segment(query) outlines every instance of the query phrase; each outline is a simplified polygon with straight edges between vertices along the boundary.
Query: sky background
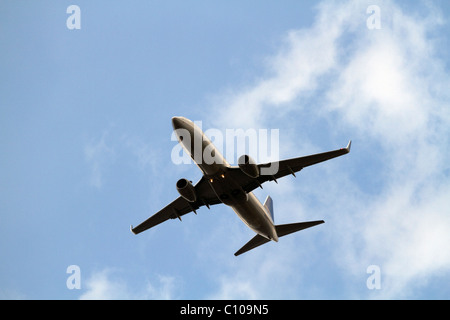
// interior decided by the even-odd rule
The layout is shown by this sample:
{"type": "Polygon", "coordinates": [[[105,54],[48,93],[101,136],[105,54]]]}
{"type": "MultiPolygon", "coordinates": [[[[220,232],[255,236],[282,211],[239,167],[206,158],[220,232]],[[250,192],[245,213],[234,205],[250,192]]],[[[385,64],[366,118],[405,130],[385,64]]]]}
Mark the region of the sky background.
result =
{"type": "Polygon", "coordinates": [[[84,1],[0,1],[0,299],[450,299],[450,129],[449,1],[84,1]],[[194,164],[175,165],[170,158],[176,142],[171,140],[173,115],[201,121],[203,129],[279,129],[279,158],[289,158],[343,147],[353,139],[351,154],[303,170],[297,177],[287,177],[254,192],[261,201],[269,194],[273,197],[276,224],[323,219],[327,223],[258,248],[239,257],[232,255],[255,234],[229,208],[221,204],[183,217],[183,221],[171,220],[135,237],[128,226],[138,224],[179,196],[174,185],[180,177],[195,181],[202,176],[194,164]],[[68,30],[66,9],[74,3],[81,8],[81,30],[68,30]],[[67,288],[68,266],[79,266],[81,289],[67,288]],[[380,9],[381,30],[366,27],[372,14],[365,11],[372,4],[380,9]],[[370,290],[367,285],[371,266],[378,266],[381,288],[370,290]]]}

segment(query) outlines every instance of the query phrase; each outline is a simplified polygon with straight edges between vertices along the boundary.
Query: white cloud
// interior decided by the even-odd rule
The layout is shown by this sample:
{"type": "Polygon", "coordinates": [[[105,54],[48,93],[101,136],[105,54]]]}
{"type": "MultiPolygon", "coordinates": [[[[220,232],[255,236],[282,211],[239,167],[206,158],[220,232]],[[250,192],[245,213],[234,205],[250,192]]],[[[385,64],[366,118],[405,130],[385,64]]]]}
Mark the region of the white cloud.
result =
{"type": "MultiPolygon", "coordinates": [[[[345,2],[323,2],[319,5],[316,21],[310,28],[289,31],[279,52],[267,60],[268,72],[251,86],[237,92],[230,91],[224,96],[220,116],[212,115],[218,127],[270,127],[273,118],[280,117],[285,120],[306,111],[329,120],[333,135],[352,132],[356,141],[349,157],[353,159],[362,158],[367,151],[377,157],[364,163],[352,161],[362,166],[353,170],[335,172],[328,168],[327,182],[310,181],[320,188],[313,188],[309,185],[299,185],[297,188],[322,201],[314,209],[316,213],[326,215],[330,208],[342,208],[337,216],[329,217],[333,227],[326,236],[336,245],[333,255],[348,277],[365,271],[368,265],[378,264],[382,273],[382,290],[376,293],[376,297],[391,298],[414,297],[417,289],[435,276],[450,271],[450,251],[445,248],[450,243],[449,192],[450,180],[448,158],[449,154],[450,98],[443,88],[450,88],[450,78],[442,68],[443,63],[436,53],[436,31],[442,22],[442,17],[436,8],[413,13],[406,13],[392,1],[378,1],[383,21],[381,30],[369,30],[366,26],[366,9],[370,2],[349,1],[345,2]],[[366,187],[367,182],[359,179],[356,170],[379,179],[381,187],[374,193],[366,187]],[[316,106],[306,106],[302,99],[316,102],[316,106]],[[319,93],[324,95],[310,99],[319,93]]],[[[221,277],[218,296],[231,297],[246,295],[256,297],[270,295],[272,280],[268,274],[233,272],[221,277]]],[[[265,259],[248,262],[255,268],[264,267],[265,259]]],[[[295,146],[300,143],[296,140],[280,142],[295,146]]],[[[359,297],[368,297],[368,290],[355,294],[359,297]]],[[[296,274],[286,265],[282,265],[290,275],[296,274]]],[[[290,137],[280,134],[285,139],[297,139],[296,135],[290,137]]],[[[299,262],[294,259],[285,263],[292,264],[299,262]]],[[[335,163],[326,166],[334,169],[335,163]]],[[[305,144],[313,144],[308,139],[305,144]]]]}
{"type": "MultiPolygon", "coordinates": [[[[240,246],[232,248],[230,246],[220,254],[220,260],[229,260],[214,270],[214,278],[217,285],[217,289],[205,298],[213,299],[293,299],[298,297],[298,290],[304,280],[302,271],[295,269],[302,257],[305,258],[306,248],[295,248],[295,244],[288,238],[284,238],[277,244],[272,243],[266,244],[264,248],[259,248],[236,258],[230,255],[233,250],[237,250],[240,246]],[[236,259],[230,263],[230,258],[236,259]],[[296,253],[294,256],[292,252],[296,253]]],[[[307,259],[312,260],[309,254],[307,259]]],[[[244,241],[239,245],[244,245],[244,241]]]]}
{"type": "Polygon", "coordinates": [[[136,160],[135,160],[140,170],[145,170],[150,169],[151,172],[154,173],[158,172],[158,168],[160,168],[161,160],[159,153],[155,150],[155,146],[145,142],[140,138],[135,136],[123,135],[120,141],[127,149],[126,151],[132,153],[136,160]]]}
{"type": "Polygon", "coordinates": [[[116,160],[126,158],[130,167],[143,171],[151,173],[155,175],[161,167],[162,159],[158,152],[156,151],[156,147],[147,143],[141,138],[126,134],[120,136],[118,130],[114,130],[114,125],[111,125],[103,131],[100,138],[92,138],[84,145],[84,158],[90,169],[89,180],[89,184],[99,189],[103,187],[106,177],[110,171],[112,165],[117,164],[116,160]]]}
{"type": "Polygon", "coordinates": [[[158,280],[156,285],[147,281],[144,288],[137,289],[135,288],[130,288],[129,284],[123,279],[114,274],[114,272],[110,269],[107,268],[99,272],[96,272],[87,280],[85,285],[87,289],[80,297],[81,300],[125,300],[134,299],[138,300],[149,299],[153,299],[166,300],[173,299],[176,289],[175,277],[166,276],[158,276],[158,280]]]}
{"type": "Polygon", "coordinates": [[[220,116],[214,115],[213,120],[218,127],[258,127],[276,113],[284,113],[296,107],[290,104],[300,97],[305,97],[314,93],[321,81],[321,77],[330,72],[336,65],[336,59],[340,49],[336,43],[345,31],[347,25],[353,26],[357,20],[352,16],[355,12],[353,3],[349,3],[342,5],[327,5],[323,4],[318,5],[319,10],[316,22],[310,29],[290,30],[283,38],[282,43],[276,55],[267,59],[266,64],[267,73],[265,77],[258,79],[253,85],[236,92],[232,90],[216,99],[216,103],[221,103],[220,116]],[[239,113],[239,117],[234,116],[239,113]]]}
{"type": "Polygon", "coordinates": [[[86,162],[90,165],[91,170],[90,179],[90,184],[97,188],[101,188],[103,184],[103,179],[104,170],[106,165],[111,162],[115,154],[114,148],[106,144],[106,139],[108,135],[108,131],[104,131],[100,139],[92,139],[84,148],[84,153],[86,162]]]}
{"type": "Polygon", "coordinates": [[[450,78],[438,68],[442,62],[433,55],[433,42],[427,38],[435,26],[430,21],[440,21],[427,16],[423,21],[403,13],[398,6],[386,2],[382,8],[392,14],[392,25],[373,37],[361,36],[354,41],[359,43],[349,62],[338,67],[340,74],[328,97],[328,105],[339,113],[352,128],[364,138],[368,146],[379,143],[381,147],[378,153],[384,160],[383,169],[383,192],[364,206],[365,217],[362,228],[353,233],[352,241],[363,240],[363,248],[353,248],[354,259],[370,264],[379,261],[385,286],[378,296],[388,298],[414,296],[414,290],[437,272],[450,269],[450,252],[444,248],[450,239],[446,231],[450,226],[447,209],[450,205],[447,195],[449,186],[448,165],[444,160],[448,155],[442,153],[448,143],[448,130],[442,126],[442,121],[448,123],[448,97],[433,94],[442,83],[450,84],[450,78]]]}

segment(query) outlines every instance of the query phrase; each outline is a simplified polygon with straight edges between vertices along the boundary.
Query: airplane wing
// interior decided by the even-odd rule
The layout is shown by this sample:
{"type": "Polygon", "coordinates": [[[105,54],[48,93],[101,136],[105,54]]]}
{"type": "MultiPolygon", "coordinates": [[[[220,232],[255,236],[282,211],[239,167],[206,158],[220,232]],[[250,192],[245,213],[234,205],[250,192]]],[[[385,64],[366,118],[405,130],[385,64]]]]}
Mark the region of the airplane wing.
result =
{"type": "Polygon", "coordinates": [[[337,157],[344,155],[350,152],[351,144],[350,140],[347,147],[331,151],[295,158],[279,161],[262,164],[258,164],[260,175],[256,178],[251,178],[241,171],[239,167],[232,167],[229,174],[232,174],[234,179],[246,192],[250,192],[259,187],[266,181],[276,181],[277,179],[291,174],[295,176],[295,172],[299,171],[306,167],[337,157]]]}
{"type": "Polygon", "coordinates": [[[131,226],[131,230],[134,234],[138,234],[163,222],[169,219],[175,219],[177,218],[181,220],[181,216],[194,211],[196,214],[196,210],[204,205],[208,206],[221,203],[210,186],[206,179],[203,177],[194,185],[198,199],[194,202],[189,202],[180,196],[158,212],[134,228],[131,226]]]}

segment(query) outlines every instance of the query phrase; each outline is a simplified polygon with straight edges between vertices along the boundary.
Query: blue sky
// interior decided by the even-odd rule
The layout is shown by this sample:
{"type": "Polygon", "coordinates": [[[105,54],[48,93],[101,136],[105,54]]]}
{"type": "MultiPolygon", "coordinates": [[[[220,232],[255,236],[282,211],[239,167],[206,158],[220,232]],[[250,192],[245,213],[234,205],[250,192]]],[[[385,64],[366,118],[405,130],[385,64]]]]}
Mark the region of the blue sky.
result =
{"type": "Polygon", "coordinates": [[[214,1],[113,1],[1,1],[0,6],[0,222],[0,299],[208,299],[213,298],[260,299],[380,299],[426,298],[449,299],[450,255],[450,205],[449,130],[450,126],[448,2],[411,1],[214,1]],[[350,138],[353,142],[351,154],[307,169],[255,192],[260,201],[269,195],[273,196],[276,223],[324,219],[325,224],[267,245],[237,258],[232,254],[254,235],[227,206],[217,206],[183,217],[183,222],[169,221],[136,237],[129,232],[129,224],[138,224],[178,196],[174,183],[182,177],[195,181],[201,176],[195,164],[177,166],[172,162],[171,117],[178,115],[202,121],[203,129],[280,129],[279,156],[286,158],[343,147],[350,138]],[[68,30],[66,9],[74,3],[81,8],[81,30],[68,30]],[[81,289],[68,289],[66,269],[72,265],[79,265],[81,289]],[[367,29],[368,6],[375,5],[380,9],[381,29],[367,29]],[[367,267],[378,266],[381,288],[369,290],[367,267]]]}

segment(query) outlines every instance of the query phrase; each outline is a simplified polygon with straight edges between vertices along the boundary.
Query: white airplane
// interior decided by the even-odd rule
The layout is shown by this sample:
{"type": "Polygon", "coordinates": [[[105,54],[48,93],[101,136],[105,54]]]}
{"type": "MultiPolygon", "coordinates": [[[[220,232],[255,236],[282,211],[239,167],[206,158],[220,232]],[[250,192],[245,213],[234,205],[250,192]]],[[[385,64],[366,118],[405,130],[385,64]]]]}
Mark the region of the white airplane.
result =
{"type": "Polygon", "coordinates": [[[176,187],[180,196],[175,200],[158,212],[137,226],[129,228],[134,234],[138,234],[167,220],[178,218],[181,222],[181,216],[191,212],[195,213],[200,207],[205,206],[209,209],[211,205],[223,203],[231,207],[243,222],[258,234],[234,254],[237,256],[272,240],[277,242],[280,237],[323,223],[323,220],[303,222],[280,225],[275,225],[272,199],[268,196],[263,205],[256,197],[252,191],[267,181],[277,181],[277,179],[291,174],[295,177],[295,173],[306,167],[346,154],[350,152],[351,140],[345,148],[322,153],[263,164],[256,164],[250,156],[246,155],[241,156],[238,161],[238,166],[231,166],[197,125],[187,118],[181,117],[172,117],[172,123],[178,140],[204,174],[194,186],[190,180],[184,179],[177,180],[176,187]],[[212,155],[208,160],[205,155],[212,155]]]}

